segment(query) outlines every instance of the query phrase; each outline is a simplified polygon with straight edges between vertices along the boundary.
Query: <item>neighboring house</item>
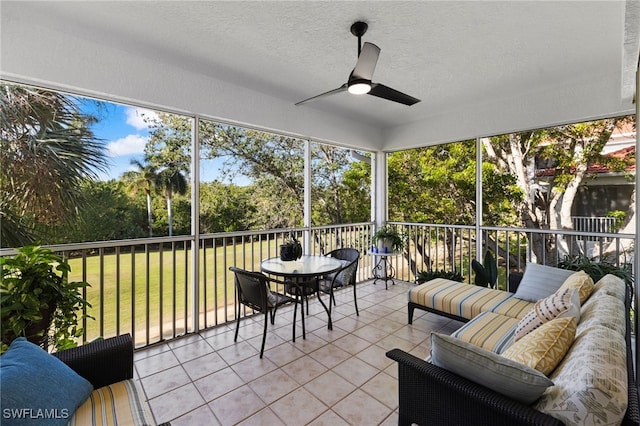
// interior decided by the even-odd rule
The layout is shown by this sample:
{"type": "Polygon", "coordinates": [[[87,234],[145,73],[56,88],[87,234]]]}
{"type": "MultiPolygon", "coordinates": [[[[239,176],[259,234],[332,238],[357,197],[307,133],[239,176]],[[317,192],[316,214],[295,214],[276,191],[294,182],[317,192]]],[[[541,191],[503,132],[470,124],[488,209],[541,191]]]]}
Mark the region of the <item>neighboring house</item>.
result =
{"type": "MultiPolygon", "coordinates": [[[[612,171],[604,164],[593,164],[588,167],[587,174],[581,183],[572,206],[573,226],[575,230],[589,232],[617,232],[620,225],[625,227],[619,231],[623,233],[635,233],[635,220],[628,224],[634,213],[633,208],[635,184],[635,152],[636,132],[632,128],[614,132],[603,151],[604,156],[627,160],[628,164],[624,171],[612,171]],[[611,213],[616,211],[625,213],[627,217],[625,223],[617,224],[611,213]]],[[[537,162],[536,176],[540,179],[542,189],[544,186],[543,181],[554,174],[554,170],[549,162],[537,162]]],[[[607,247],[601,248],[593,242],[598,238],[583,238],[591,242],[584,247],[587,255],[594,256],[602,251],[607,252],[607,247]]]]}

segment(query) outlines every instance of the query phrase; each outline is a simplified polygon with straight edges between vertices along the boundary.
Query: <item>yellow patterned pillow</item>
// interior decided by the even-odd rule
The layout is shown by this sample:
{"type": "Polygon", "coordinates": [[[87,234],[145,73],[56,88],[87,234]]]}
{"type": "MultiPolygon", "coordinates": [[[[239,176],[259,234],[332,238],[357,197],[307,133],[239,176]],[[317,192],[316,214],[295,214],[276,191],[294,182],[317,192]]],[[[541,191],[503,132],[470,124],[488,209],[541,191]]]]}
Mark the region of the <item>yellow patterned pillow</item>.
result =
{"type": "Polygon", "coordinates": [[[566,279],[565,281],[559,289],[561,291],[567,289],[574,288],[578,289],[580,298],[580,303],[583,304],[588,299],[592,292],[594,288],[594,283],[592,279],[586,272],[582,271],[577,271],[566,279]]]}
{"type": "Polygon", "coordinates": [[[546,323],[529,333],[517,342],[514,343],[501,355],[507,358],[524,364],[539,371],[548,376],[562,360],[573,342],[575,335],[577,325],[577,321],[575,317],[568,317],[566,318],[557,318],[546,323]]]}

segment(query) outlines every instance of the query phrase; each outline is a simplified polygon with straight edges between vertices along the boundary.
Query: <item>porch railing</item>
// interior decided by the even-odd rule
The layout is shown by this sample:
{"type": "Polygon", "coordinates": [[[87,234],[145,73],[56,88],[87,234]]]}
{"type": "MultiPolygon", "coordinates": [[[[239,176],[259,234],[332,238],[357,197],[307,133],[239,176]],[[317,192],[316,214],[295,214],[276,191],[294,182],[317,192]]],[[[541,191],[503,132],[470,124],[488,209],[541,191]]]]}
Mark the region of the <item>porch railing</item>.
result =
{"type": "MultiPolygon", "coordinates": [[[[128,332],[135,336],[136,346],[140,347],[234,320],[237,310],[233,276],[227,269],[231,266],[257,270],[262,259],[279,255],[279,246],[289,234],[289,230],[268,230],[225,233],[201,235],[196,244],[194,236],[183,236],[48,246],[69,260],[71,267],[69,279],[87,281],[91,286],[84,290],[84,295],[92,306],[88,312],[96,320],[86,320],[84,340],[89,341],[99,336],[107,337],[128,332]],[[199,280],[192,280],[193,246],[198,247],[199,280]]],[[[633,257],[629,250],[635,243],[635,235],[565,231],[526,230],[508,228],[398,223],[390,223],[407,233],[409,243],[404,253],[391,258],[398,279],[412,282],[420,270],[435,269],[457,270],[463,274],[466,282],[474,282],[470,260],[483,257],[477,252],[489,249],[496,253],[500,288],[505,288],[510,273],[523,270],[526,262],[556,264],[564,254],[586,254],[591,257],[607,255],[617,264],[631,263],[633,257]],[[555,250],[534,251],[533,243],[543,247],[560,247],[555,250]],[[587,245],[584,240],[587,235],[592,239],[587,245]]],[[[354,224],[293,229],[309,254],[325,254],[338,247],[355,247],[361,252],[357,281],[371,279],[371,257],[367,255],[373,230],[373,223],[354,224]]],[[[13,249],[0,250],[0,256],[15,254],[13,249]]]]}
{"type": "Polygon", "coordinates": [[[618,266],[632,268],[634,259],[633,251],[636,241],[636,234],[599,233],[568,230],[534,230],[500,227],[481,227],[458,225],[413,224],[393,222],[389,224],[396,227],[408,236],[408,244],[402,256],[395,257],[392,261],[400,279],[412,281],[420,271],[437,270],[455,271],[460,272],[468,283],[472,283],[474,276],[471,266],[472,259],[482,260],[486,251],[491,250],[494,256],[498,270],[498,288],[506,289],[510,273],[523,271],[526,263],[531,262],[549,265],[558,265],[565,257],[582,255],[594,259],[604,259],[618,266]]]}

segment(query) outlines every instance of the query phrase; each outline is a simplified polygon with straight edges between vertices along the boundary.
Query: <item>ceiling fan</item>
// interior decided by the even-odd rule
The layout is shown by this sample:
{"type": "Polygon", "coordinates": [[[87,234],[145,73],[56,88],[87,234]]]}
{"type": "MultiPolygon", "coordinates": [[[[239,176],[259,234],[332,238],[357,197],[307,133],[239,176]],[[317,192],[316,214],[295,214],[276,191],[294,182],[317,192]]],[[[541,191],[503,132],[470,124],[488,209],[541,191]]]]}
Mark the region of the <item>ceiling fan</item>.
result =
{"type": "Polygon", "coordinates": [[[374,83],[371,81],[380,52],[380,48],[374,44],[367,42],[361,45],[361,38],[366,32],[369,26],[364,22],[355,22],[350,29],[351,33],[358,38],[358,57],[357,62],[346,83],[337,88],[301,101],[296,103],[295,106],[326,96],[342,92],[347,91],[353,94],[367,94],[399,103],[410,106],[416,103],[420,102],[420,100],[379,83],[374,83]]]}

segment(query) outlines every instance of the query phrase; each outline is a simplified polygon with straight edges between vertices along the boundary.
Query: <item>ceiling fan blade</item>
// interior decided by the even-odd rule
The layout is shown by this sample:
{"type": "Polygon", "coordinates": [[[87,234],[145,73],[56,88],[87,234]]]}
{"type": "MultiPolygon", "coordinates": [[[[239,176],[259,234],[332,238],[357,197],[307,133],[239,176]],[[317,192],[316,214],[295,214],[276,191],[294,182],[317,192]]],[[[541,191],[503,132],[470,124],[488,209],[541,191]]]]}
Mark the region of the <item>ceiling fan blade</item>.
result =
{"type": "Polygon", "coordinates": [[[360,53],[355,67],[349,79],[354,79],[371,80],[375,69],[380,52],[380,48],[374,44],[365,41],[360,53]]]}
{"type": "Polygon", "coordinates": [[[420,102],[420,100],[409,95],[403,93],[384,85],[373,82],[371,90],[367,94],[371,95],[399,103],[410,106],[420,102]]]}
{"type": "Polygon", "coordinates": [[[331,95],[342,92],[347,90],[347,85],[346,83],[341,86],[337,88],[309,98],[296,103],[295,106],[301,105],[302,104],[316,99],[322,97],[331,95]]]}

